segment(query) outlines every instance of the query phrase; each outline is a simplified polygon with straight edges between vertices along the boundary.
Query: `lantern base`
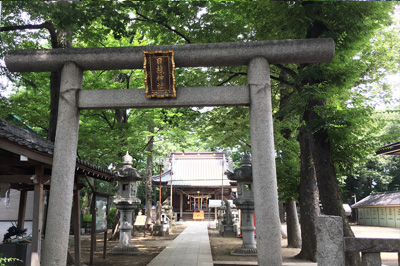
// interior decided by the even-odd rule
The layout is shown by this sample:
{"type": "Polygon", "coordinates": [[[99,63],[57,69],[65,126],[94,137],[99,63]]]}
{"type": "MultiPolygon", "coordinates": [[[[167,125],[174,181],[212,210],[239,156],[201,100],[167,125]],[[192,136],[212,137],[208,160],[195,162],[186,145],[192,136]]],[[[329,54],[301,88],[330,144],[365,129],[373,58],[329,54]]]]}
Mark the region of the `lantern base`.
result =
{"type": "Polygon", "coordinates": [[[231,255],[242,256],[256,256],[257,254],[257,249],[255,248],[249,248],[241,247],[236,249],[231,252],[231,255]]]}
{"type": "Polygon", "coordinates": [[[108,254],[113,255],[140,255],[144,253],[137,248],[133,246],[116,246],[112,248],[111,251],[108,252],[108,254]]]}

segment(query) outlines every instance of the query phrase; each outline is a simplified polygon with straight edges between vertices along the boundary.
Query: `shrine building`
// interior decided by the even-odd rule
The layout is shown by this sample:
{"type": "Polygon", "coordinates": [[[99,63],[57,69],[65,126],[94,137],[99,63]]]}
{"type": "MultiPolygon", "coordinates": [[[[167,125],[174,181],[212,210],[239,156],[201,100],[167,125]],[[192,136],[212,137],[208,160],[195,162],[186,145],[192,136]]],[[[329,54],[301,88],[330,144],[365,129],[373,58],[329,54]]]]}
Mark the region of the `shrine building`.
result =
{"type": "Polygon", "coordinates": [[[230,181],[224,173],[227,169],[228,165],[228,158],[224,152],[171,152],[170,157],[166,159],[164,172],[161,173],[161,183],[160,180],[160,175],[153,175],[153,184],[156,188],[161,184],[162,188],[168,190],[167,195],[170,196],[172,190],[172,202],[173,210],[177,215],[178,220],[183,219],[185,221],[194,219],[193,213],[202,211],[205,220],[212,220],[216,219],[216,208],[209,207],[210,200],[220,200],[222,193],[227,199],[231,199],[231,195],[236,189],[231,186],[230,181]]]}

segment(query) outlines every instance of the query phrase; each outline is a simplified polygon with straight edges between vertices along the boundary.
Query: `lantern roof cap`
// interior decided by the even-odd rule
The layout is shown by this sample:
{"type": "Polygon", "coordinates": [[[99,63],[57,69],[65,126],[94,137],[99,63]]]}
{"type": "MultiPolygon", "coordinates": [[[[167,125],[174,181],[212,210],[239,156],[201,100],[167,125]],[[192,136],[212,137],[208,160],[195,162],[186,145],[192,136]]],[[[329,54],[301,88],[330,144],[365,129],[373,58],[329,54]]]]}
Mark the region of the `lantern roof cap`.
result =
{"type": "Polygon", "coordinates": [[[122,158],[122,164],[125,165],[131,165],[133,164],[133,160],[132,156],[129,155],[128,150],[125,155],[122,158]]]}

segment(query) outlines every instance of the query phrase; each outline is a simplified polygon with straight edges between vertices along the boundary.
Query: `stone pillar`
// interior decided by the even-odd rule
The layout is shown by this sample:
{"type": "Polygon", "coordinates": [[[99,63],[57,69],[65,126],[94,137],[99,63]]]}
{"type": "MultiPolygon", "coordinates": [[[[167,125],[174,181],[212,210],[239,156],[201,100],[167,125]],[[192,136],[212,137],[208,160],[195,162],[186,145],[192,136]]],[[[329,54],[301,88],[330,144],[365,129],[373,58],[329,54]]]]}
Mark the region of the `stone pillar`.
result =
{"type": "Polygon", "coordinates": [[[68,242],[73,192],[74,178],[76,163],[77,148],[79,124],[79,111],[76,104],[77,92],[81,89],[82,83],[82,70],[72,62],[68,62],[63,65],[61,75],[60,96],[57,126],[53,160],[48,215],[46,226],[46,239],[44,242],[42,265],[51,266],[65,265],[67,260],[68,242]]]}
{"type": "Polygon", "coordinates": [[[380,252],[371,253],[367,252],[362,252],[362,266],[380,266],[382,265],[381,254],[380,252]]]}
{"type": "MultiPolygon", "coordinates": [[[[131,246],[131,234],[133,227],[132,222],[132,218],[133,210],[137,207],[130,204],[126,204],[122,203],[121,204],[117,204],[117,208],[120,212],[120,224],[119,228],[120,232],[120,240],[118,246],[120,248],[132,247],[131,246]]],[[[136,248],[135,251],[137,251],[136,248]]]]}
{"type": "Polygon", "coordinates": [[[344,266],[345,264],[344,242],[343,237],[343,221],[341,217],[335,216],[318,216],[315,220],[315,226],[317,245],[317,259],[318,265],[325,265],[344,266]]]}
{"type": "Polygon", "coordinates": [[[250,89],[250,128],[252,152],[253,163],[252,165],[254,189],[254,196],[256,221],[257,235],[258,265],[282,265],[282,259],[281,242],[277,187],[273,129],[269,63],[264,57],[258,57],[251,60],[248,66],[248,81],[250,89]]]}
{"type": "Polygon", "coordinates": [[[242,250],[248,253],[253,253],[253,254],[257,252],[257,248],[254,239],[254,230],[255,232],[254,220],[253,213],[254,215],[254,210],[248,209],[241,209],[242,215],[242,224],[241,228],[242,232],[242,237],[243,243],[242,250]]]}

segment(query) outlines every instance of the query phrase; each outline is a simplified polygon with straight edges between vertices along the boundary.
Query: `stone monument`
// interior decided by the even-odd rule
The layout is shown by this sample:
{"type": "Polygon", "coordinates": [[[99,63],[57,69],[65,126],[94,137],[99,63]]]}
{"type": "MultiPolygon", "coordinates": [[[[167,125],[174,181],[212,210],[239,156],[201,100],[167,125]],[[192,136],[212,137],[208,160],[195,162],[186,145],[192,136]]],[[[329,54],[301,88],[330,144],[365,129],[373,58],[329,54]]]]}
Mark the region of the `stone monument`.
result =
{"type": "MultiPolygon", "coordinates": [[[[164,216],[168,217],[168,220],[167,218],[169,225],[170,229],[172,229],[172,223],[174,218],[173,215],[173,209],[171,205],[171,201],[170,197],[166,197],[168,198],[163,202],[163,204],[162,208],[164,216]]],[[[163,221],[166,222],[168,222],[167,221],[163,221]]]]}
{"type": "Polygon", "coordinates": [[[161,236],[165,236],[163,235],[169,234],[169,225],[167,224],[164,223],[166,222],[162,219],[162,215],[163,216],[161,203],[158,201],[157,200],[156,207],[156,222],[152,230],[152,235],[161,236]]]}
{"type": "Polygon", "coordinates": [[[235,249],[231,254],[234,255],[257,255],[257,251],[255,242],[254,237],[255,226],[254,225],[254,198],[252,189],[253,183],[252,172],[251,159],[251,155],[245,151],[245,153],[241,160],[241,167],[237,169],[232,172],[227,170],[227,175],[228,179],[237,181],[238,194],[237,198],[233,200],[234,204],[241,210],[242,223],[241,227],[243,244],[240,248],[235,249]]]}
{"type": "Polygon", "coordinates": [[[224,202],[225,201],[221,200],[221,204],[218,208],[217,206],[218,213],[217,218],[217,228],[220,234],[221,235],[222,235],[222,231],[223,229],[222,224],[224,220],[224,216],[225,208],[224,202]]]}
{"type": "Polygon", "coordinates": [[[223,201],[224,203],[222,207],[221,205],[221,209],[225,211],[223,217],[223,219],[220,226],[220,234],[224,237],[235,237],[234,227],[233,225],[231,209],[230,204],[226,198],[224,196],[223,201]]]}
{"type": "Polygon", "coordinates": [[[115,175],[116,179],[118,182],[118,195],[114,202],[120,214],[120,224],[119,228],[120,232],[119,244],[111,249],[110,254],[118,254],[135,255],[143,253],[139,249],[133,246],[131,242],[131,233],[133,228],[132,221],[133,210],[137,208],[141,201],[136,195],[137,191],[136,182],[142,179],[142,178],[136,169],[132,167],[132,158],[127,152],[125,156],[122,157],[122,167],[118,169],[115,175]]]}

